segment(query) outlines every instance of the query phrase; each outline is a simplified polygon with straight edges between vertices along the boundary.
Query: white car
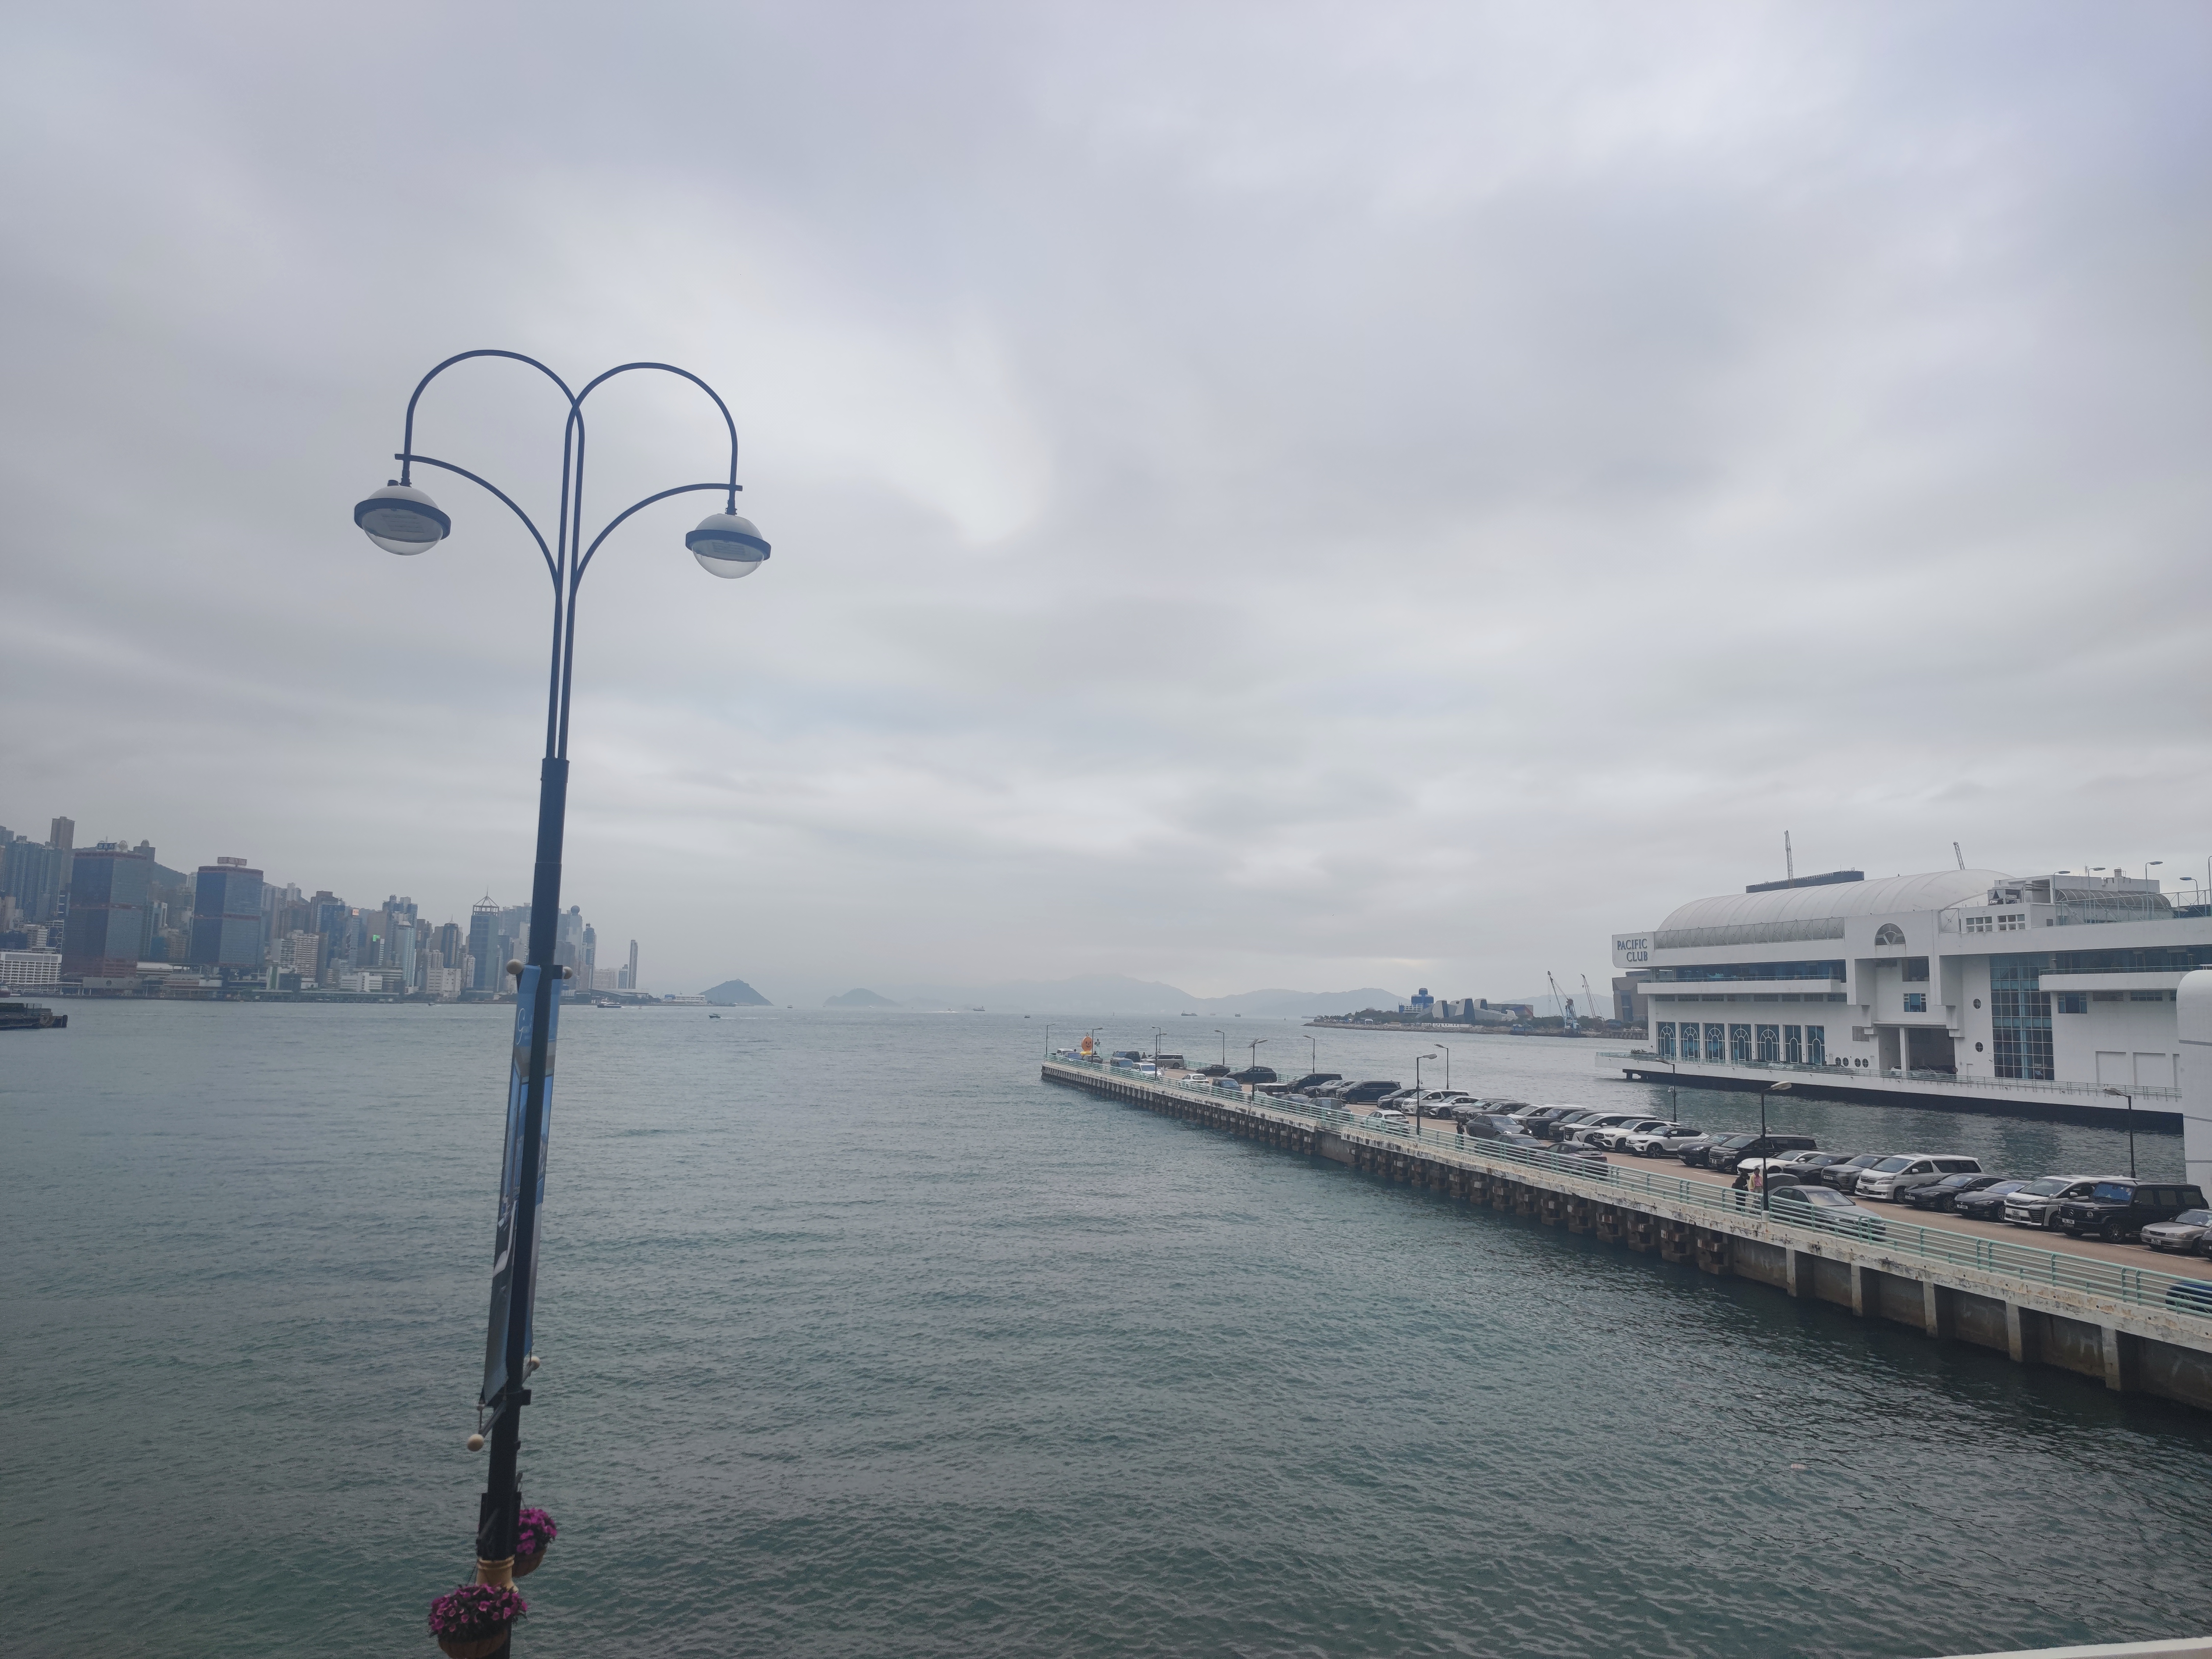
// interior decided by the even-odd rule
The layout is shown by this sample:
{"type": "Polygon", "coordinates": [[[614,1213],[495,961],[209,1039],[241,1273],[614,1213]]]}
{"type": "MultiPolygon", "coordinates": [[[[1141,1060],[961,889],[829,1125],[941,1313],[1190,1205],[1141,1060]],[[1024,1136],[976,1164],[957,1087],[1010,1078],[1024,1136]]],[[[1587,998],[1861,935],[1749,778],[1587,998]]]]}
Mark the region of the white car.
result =
{"type": "Polygon", "coordinates": [[[1564,1140],[1576,1141],[1586,1145],[1603,1145],[1597,1139],[1599,1136],[1623,1127],[1656,1121],[1646,1114],[1636,1112],[1605,1112],[1595,1114],[1576,1124],[1560,1138],[1564,1140]]]}
{"type": "Polygon", "coordinates": [[[1626,1139],[1632,1133],[1644,1133],[1666,1126],[1666,1120],[1638,1115],[1621,1122],[1589,1130],[1582,1133],[1579,1137],[1607,1150],[1625,1150],[1626,1139]]]}
{"type": "Polygon", "coordinates": [[[1887,1158],[1861,1174],[1854,1192],[1859,1199],[1895,1201],[1913,1188],[1930,1184],[1953,1175],[1983,1173],[1979,1162],[1970,1157],[1935,1154],[1907,1154],[1887,1158]]]}
{"type": "Polygon", "coordinates": [[[1620,1148],[1639,1157],[1661,1157],[1673,1155],[1681,1145],[1706,1133],[1695,1127],[1676,1123],[1666,1123],[1623,1134],[1620,1148]]]}

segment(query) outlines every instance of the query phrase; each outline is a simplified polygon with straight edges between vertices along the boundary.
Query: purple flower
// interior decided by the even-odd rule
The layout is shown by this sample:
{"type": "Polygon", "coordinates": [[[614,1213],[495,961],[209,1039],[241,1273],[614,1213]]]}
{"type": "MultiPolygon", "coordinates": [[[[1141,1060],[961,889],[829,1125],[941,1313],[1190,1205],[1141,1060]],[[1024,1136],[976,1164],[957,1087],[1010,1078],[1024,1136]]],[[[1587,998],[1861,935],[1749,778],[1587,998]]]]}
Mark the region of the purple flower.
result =
{"type": "Polygon", "coordinates": [[[432,1601],[428,1621],[431,1635],[471,1639],[493,1635],[527,1613],[526,1601],[512,1588],[465,1583],[432,1601]]]}
{"type": "Polygon", "coordinates": [[[517,1555],[526,1556],[538,1554],[554,1540],[558,1530],[550,1515],[543,1508],[522,1508],[519,1518],[517,1540],[517,1555]]]}

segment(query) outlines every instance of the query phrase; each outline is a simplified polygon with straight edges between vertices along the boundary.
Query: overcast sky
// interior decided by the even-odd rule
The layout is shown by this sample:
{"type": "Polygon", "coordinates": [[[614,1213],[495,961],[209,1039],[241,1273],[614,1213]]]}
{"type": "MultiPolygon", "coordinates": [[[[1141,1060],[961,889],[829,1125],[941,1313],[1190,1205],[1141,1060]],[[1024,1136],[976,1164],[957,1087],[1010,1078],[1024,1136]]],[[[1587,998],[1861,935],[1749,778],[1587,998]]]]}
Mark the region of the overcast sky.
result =
{"type": "MultiPolygon", "coordinates": [[[[1607,970],[1608,932],[1781,872],[1785,829],[1802,870],[1929,871],[2120,865],[2208,875],[2212,545],[2212,11],[2199,4],[910,5],[17,6],[5,22],[0,641],[7,671],[0,823],[155,843],[172,865],[233,854],[362,905],[404,892],[438,918],[527,896],[549,607],[520,528],[473,485],[428,477],[456,528],[432,556],[392,558],[352,528],[351,503],[392,474],[406,393],[439,357],[477,345],[529,351],[576,380],[627,358],[669,358],[712,380],[737,414],[747,511],[775,552],[744,583],[709,580],[680,544],[710,497],[651,508],[616,535],[584,589],[566,892],[617,947],[636,936],[654,989],[745,976],[781,1001],[859,986],[1129,973],[1199,992],[1370,985],[1501,996],[1607,970]]],[[[418,446],[488,475],[550,520],[562,409],[525,370],[470,365],[426,397],[418,446]]],[[[721,466],[712,408],[668,380],[597,398],[589,499],[603,511],[721,466]]]]}

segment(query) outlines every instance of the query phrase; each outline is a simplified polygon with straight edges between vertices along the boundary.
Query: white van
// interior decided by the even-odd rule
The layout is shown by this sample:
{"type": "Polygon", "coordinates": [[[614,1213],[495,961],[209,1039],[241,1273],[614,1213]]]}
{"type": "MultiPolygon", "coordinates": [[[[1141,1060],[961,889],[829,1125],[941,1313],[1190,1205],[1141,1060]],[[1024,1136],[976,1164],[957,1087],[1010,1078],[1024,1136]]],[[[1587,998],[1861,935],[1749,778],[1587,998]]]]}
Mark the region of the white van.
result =
{"type": "Polygon", "coordinates": [[[1907,1154],[1886,1158],[1861,1174],[1854,1193],[1862,1199],[1895,1201],[1913,1188],[1934,1183],[1953,1175],[1984,1173],[1977,1158],[1957,1155],[1907,1154]]]}

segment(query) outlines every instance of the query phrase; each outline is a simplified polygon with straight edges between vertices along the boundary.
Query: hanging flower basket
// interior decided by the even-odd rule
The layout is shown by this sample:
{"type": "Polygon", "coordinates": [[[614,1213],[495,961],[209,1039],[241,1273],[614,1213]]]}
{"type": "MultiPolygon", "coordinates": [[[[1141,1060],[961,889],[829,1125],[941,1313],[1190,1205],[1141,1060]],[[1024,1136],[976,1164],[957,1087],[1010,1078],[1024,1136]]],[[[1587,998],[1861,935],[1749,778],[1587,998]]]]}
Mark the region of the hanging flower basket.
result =
{"type": "Polygon", "coordinates": [[[557,1529],[550,1516],[542,1508],[524,1508],[520,1514],[517,1534],[516,1553],[511,1575],[518,1579],[535,1571],[544,1559],[545,1553],[557,1534],[557,1529]]]}
{"type": "Polygon", "coordinates": [[[448,1659],[488,1659],[507,1641],[512,1623],[527,1612],[526,1602],[510,1587],[465,1583],[432,1601],[428,1620],[429,1631],[448,1659]]]}

